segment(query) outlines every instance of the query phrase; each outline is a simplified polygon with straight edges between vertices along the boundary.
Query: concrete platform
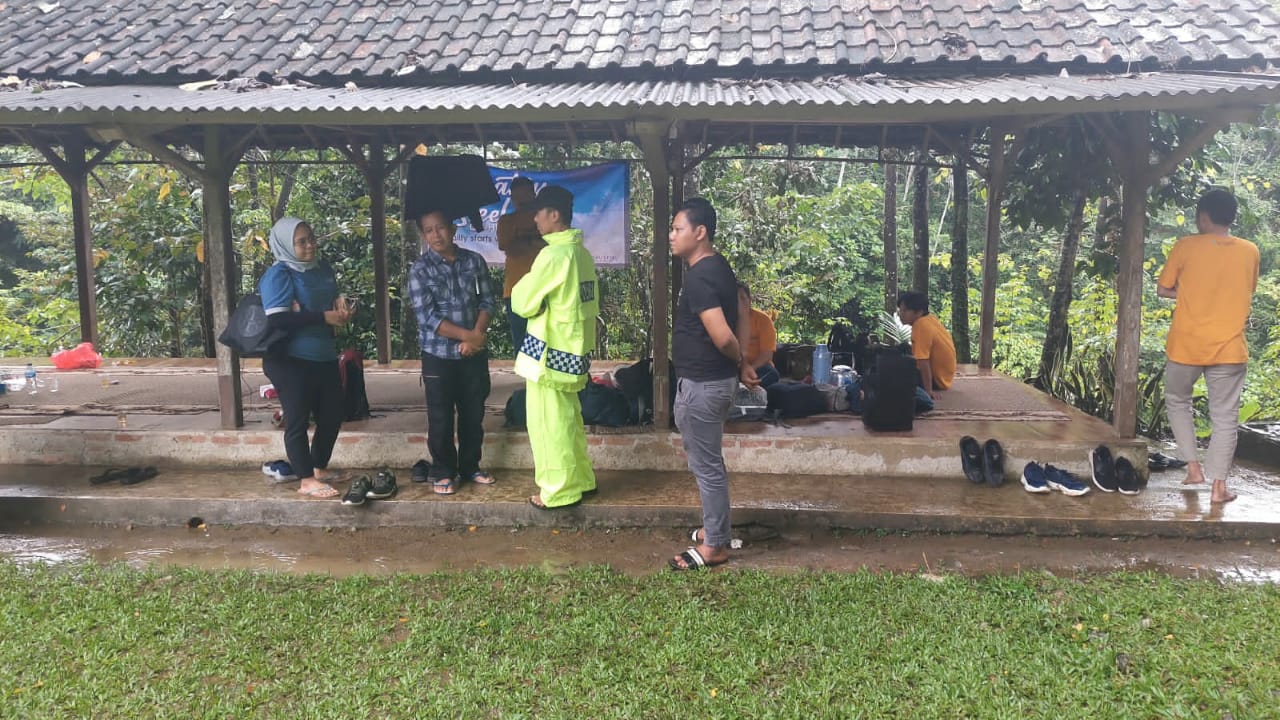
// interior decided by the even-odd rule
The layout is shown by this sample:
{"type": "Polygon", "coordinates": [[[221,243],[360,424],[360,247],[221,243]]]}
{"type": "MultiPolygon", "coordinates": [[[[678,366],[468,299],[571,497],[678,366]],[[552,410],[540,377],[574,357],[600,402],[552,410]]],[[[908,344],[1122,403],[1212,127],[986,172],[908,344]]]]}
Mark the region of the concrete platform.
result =
{"type": "MultiPolygon", "coordinates": [[[[162,468],[159,476],[136,486],[90,485],[88,480],[101,467],[47,466],[0,466],[0,532],[21,533],[24,527],[46,524],[102,524],[182,528],[195,518],[208,525],[306,526],[336,528],[478,526],[689,528],[701,523],[697,489],[688,473],[601,471],[598,494],[577,507],[554,511],[536,510],[525,501],[535,490],[530,471],[504,471],[494,486],[465,485],[456,496],[441,497],[401,475],[400,492],[395,498],[347,508],[335,500],[304,499],[295,492],[297,484],[271,485],[255,470],[202,471],[162,468]]],[[[1057,494],[1031,495],[1015,482],[999,487],[975,486],[962,479],[886,478],[754,474],[736,473],[731,476],[734,524],[785,528],[839,528],[1006,534],[1136,536],[1199,538],[1270,539],[1280,537],[1280,482],[1276,477],[1241,467],[1230,480],[1240,499],[1226,505],[1210,505],[1208,486],[1190,490],[1180,485],[1181,472],[1156,473],[1147,490],[1135,497],[1095,491],[1078,499],[1057,494]]]]}
{"type": "MultiPolygon", "coordinates": [[[[221,430],[216,405],[217,389],[212,360],[128,360],[94,371],[60,371],[41,366],[40,378],[58,378],[58,393],[45,388],[35,395],[18,392],[0,396],[0,464],[36,464],[74,466],[155,464],[164,467],[246,469],[283,455],[280,433],[269,421],[277,403],[258,398],[257,387],[267,382],[255,361],[245,361],[243,376],[246,427],[233,431],[221,430]]],[[[725,455],[730,472],[781,475],[836,475],[844,477],[948,479],[960,477],[957,443],[963,435],[998,439],[1006,449],[1008,478],[1013,480],[1028,459],[1051,463],[1078,473],[1087,471],[1087,451],[1101,443],[1145,469],[1146,441],[1120,440],[1110,426],[1006,376],[962,366],[953,389],[940,395],[936,411],[918,417],[912,432],[872,433],[852,414],[827,414],[776,425],[757,422],[731,424],[726,428],[725,455]]],[[[344,425],[333,459],[336,466],[407,468],[426,454],[426,419],[416,362],[397,361],[389,366],[369,366],[365,377],[374,418],[344,425]]],[[[589,450],[596,468],[605,471],[683,472],[686,466],[679,433],[647,427],[611,428],[589,428],[589,450]]],[[[532,469],[532,457],[524,430],[502,427],[502,407],[523,381],[511,372],[509,361],[492,361],[493,391],[488,401],[484,457],[486,468],[526,471],[532,469]]],[[[618,363],[596,363],[595,373],[606,373],[618,363]]],[[[20,370],[22,361],[14,359],[0,369],[20,370]]]]}

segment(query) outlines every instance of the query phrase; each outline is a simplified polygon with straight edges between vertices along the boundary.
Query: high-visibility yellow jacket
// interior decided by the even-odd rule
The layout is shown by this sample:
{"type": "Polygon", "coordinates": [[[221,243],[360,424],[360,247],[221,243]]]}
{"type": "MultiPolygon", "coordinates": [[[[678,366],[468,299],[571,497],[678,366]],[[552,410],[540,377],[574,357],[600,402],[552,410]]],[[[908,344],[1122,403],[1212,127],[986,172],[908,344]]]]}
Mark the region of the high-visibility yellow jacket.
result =
{"type": "Polygon", "coordinates": [[[542,237],[547,244],[538,255],[529,272],[512,288],[511,303],[513,312],[529,320],[526,337],[517,355],[514,372],[528,380],[557,389],[576,392],[584,387],[589,379],[590,354],[596,343],[596,323],[599,310],[598,279],[593,258],[584,246],[582,230],[572,228],[542,237]]]}

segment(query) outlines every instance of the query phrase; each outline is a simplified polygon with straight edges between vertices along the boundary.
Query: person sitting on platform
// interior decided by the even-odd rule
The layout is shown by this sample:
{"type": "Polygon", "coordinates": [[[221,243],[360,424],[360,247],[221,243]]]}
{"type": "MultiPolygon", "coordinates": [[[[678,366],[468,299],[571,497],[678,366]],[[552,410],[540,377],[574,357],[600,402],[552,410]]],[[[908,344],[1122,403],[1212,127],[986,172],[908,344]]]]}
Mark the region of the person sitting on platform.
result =
{"type": "Polygon", "coordinates": [[[754,368],[762,388],[767,388],[780,380],[780,375],[772,362],[777,346],[777,335],[775,326],[768,314],[751,306],[753,300],[749,287],[744,283],[738,283],[740,298],[749,307],[750,335],[745,355],[748,363],[754,368]]]}
{"type": "Polygon", "coordinates": [[[916,360],[920,375],[920,386],[931,401],[936,399],[935,392],[949,389],[953,383],[957,364],[957,356],[952,336],[936,317],[929,313],[925,294],[917,291],[902,291],[898,297],[897,306],[899,319],[912,328],[912,354],[916,360]]]}

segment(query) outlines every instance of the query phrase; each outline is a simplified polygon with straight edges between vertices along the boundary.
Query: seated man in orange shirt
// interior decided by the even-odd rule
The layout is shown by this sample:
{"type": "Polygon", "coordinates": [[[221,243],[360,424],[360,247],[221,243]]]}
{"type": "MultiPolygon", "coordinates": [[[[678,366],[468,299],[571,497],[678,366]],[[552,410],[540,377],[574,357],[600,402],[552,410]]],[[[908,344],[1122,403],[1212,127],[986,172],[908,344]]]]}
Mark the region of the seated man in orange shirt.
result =
{"type": "Polygon", "coordinates": [[[930,399],[935,399],[934,391],[949,389],[954,379],[957,363],[957,356],[952,336],[935,316],[928,312],[926,295],[917,291],[904,291],[899,294],[897,304],[898,314],[902,322],[912,327],[912,354],[916,360],[921,378],[921,386],[930,399]]]}
{"type": "MultiPolygon", "coordinates": [[[[774,324],[766,313],[752,307],[750,307],[750,337],[744,356],[746,360],[755,371],[760,382],[760,387],[766,388],[780,380],[780,375],[771,362],[777,347],[777,336],[774,324]]],[[[738,283],[740,300],[744,297],[749,308],[752,298],[749,288],[744,283],[738,283]]]]}

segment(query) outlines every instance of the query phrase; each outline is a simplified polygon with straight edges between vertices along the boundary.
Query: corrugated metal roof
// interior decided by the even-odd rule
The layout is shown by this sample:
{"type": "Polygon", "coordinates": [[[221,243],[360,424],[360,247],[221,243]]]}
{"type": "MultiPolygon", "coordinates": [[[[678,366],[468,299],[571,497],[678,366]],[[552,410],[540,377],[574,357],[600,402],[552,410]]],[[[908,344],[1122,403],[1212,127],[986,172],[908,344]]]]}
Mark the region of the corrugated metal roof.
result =
{"type": "Polygon", "coordinates": [[[322,120],[325,115],[342,114],[346,124],[382,125],[405,121],[398,116],[413,116],[413,121],[467,115],[470,122],[485,123],[487,113],[519,113],[530,121],[584,117],[630,118],[651,111],[661,117],[751,119],[753,111],[786,111],[797,123],[836,111],[927,108],[935,115],[958,109],[1020,104],[1026,112],[1053,111],[1053,104],[1095,103],[1093,110],[1108,110],[1107,102],[1138,101],[1146,108],[1185,107],[1189,98],[1200,106],[1239,98],[1240,104],[1280,102],[1280,75],[1146,73],[1125,75],[1061,76],[1015,76],[995,78],[918,79],[836,77],[813,80],[521,84],[353,89],[274,87],[240,92],[228,89],[191,91],[173,87],[134,86],[67,88],[41,91],[17,90],[0,93],[0,124],[34,123],[83,122],[88,115],[121,120],[129,114],[208,114],[218,122],[234,122],[234,116],[253,114],[241,122],[283,123],[322,120]],[[363,120],[347,115],[370,114],[363,120]]]}
{"type": "Polygon", "coordinates": [[[1233,69],[1280,60],[1280,13],[1266,0],[788,0],[767,3],[753,0],[250,0],[10,0],[0,4],[0,74],[120,82],[207,77],[304,77],[339,86],[348,78],[372,84],[485,74],[527,79],[539,74],[568,79],[631,71],[630,77],[653,77],[671,71],[723,76],[759,68],[798,70],[808,75],[823,67],[851,73],[918,65],[950,66],[949,74],[971,72],[981,66],[1083,64],[1152,70],[1168,68],[1233,69]]]}

